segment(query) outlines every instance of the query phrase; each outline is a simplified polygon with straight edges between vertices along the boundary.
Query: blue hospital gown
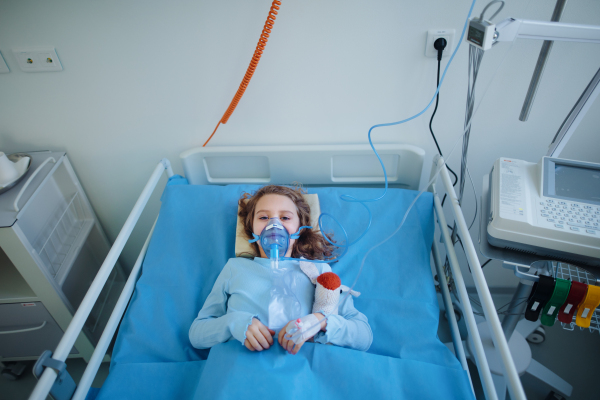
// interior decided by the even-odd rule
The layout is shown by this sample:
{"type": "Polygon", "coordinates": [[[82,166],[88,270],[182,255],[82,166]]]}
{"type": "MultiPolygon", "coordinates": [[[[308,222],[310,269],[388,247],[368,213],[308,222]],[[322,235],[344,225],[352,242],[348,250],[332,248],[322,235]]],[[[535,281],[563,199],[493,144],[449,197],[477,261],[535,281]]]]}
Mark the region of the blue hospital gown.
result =
{"type": "MultiPolygon", "coordinates": [[[[197,317],[190,327],[189,336],[191,344],[198,349],[209,348],[219,343],[235,339],[244,344],[247,328],[251,323],[253,318],[257,318],[267,326],[271,284],[271,268],[269,259],[261,258],[231,258],[221,272],[197,317]]],[[[320,343],[328,343],[364,351],[370,347],[373,336],[366,316],[355,309],[351,295],[342,301],[346,297],[345,292],[340,298],[338,315],[330,315],[325,332],[321,331],[314,336],[314,341],[320,343]]],[[[280,262],[280,268],[293,268],[298,283],[296,294],[300,302],[303,316],[311,313],[315,289],[309,278],[300,270],[299,261],[288,260],[280,262]]],[[[330,266],[323,263],[315,263],[320,273],[331,272],[330,266]]]]}

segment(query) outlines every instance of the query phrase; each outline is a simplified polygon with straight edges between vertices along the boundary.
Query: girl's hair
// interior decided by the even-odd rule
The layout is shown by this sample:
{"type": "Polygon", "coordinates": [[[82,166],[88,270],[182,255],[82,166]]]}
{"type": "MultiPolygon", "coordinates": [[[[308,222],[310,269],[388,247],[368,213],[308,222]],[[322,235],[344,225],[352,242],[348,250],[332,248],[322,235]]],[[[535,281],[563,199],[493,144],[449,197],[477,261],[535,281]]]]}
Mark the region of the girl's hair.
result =
{"type": "MultiPolygon", "coordinates": [[[[241,219],[244,227],[244,231],[248,239],[253,239],[253,221],[257,203],[262,196],[270,194],[285,196],[291,199],[295,204],[300,222],[300,226],[310,226],[310,207],[302,195],[303,191],[300,187],[292,188],[274,185],[269,185],[261,188],[253,194],[244,193],[239,201],[239,216],[241,219]]],[[[300,233],[300,237],[296,241],[290,257],[297,258],[304,257],[307,259],[315,259],[322,260],[333,255],[334,246],[330,243],[319,233],[313,229],[305,228],[300,233]]],[[[251,246],[255,252],[254,256],[259,256],[260,252],[257,242],[253,242],[251,246]]],[[[333,241],[329,235],[328,238],[333,241]]]]}

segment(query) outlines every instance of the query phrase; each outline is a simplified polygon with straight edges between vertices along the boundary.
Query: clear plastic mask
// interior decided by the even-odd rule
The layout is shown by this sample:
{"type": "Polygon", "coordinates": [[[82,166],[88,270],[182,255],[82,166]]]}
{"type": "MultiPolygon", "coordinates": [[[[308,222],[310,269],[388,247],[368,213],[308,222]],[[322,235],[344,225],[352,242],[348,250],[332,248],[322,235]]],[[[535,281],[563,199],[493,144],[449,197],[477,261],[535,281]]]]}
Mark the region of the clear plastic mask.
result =
{"type": "Polygon", "coordinates": [[[260,235],[259,243],[265,253],[271,259],[277,260],[286,255],[289,245],[290,235],[277,216],[269,219],[269,223],[264,228],[260,235]]]}

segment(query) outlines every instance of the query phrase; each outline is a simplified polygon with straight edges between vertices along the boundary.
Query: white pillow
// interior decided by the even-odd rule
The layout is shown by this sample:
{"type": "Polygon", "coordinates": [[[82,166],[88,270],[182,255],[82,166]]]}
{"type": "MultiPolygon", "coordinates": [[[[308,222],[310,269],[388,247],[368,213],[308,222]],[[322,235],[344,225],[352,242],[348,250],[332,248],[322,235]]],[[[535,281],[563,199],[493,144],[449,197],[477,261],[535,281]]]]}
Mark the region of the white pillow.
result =
{"type": "MultiPolygon", "coordinates": [[[[235,245],[235,253],[236,257],[240,257],[243,253],[245,257],[249,254],[253,254],[254,252],[244,232],[243,224],[239,215],[240,209],[238,205],[238,210],[235,245]]],[[[318,220],[320,213],[321,215],[318,194],[303,194],[304,199],[308,204],[310,208],[310,223],[315,230],[318,230],[318,220]]]]}

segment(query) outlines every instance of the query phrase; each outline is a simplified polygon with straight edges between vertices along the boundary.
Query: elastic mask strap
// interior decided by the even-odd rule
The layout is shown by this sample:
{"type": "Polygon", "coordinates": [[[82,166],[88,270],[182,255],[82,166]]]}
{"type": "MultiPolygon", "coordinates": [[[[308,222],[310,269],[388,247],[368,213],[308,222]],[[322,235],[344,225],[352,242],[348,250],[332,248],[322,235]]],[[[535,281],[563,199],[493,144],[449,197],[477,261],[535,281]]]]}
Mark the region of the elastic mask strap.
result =
{"type": "Polygon", "coordinates": [[[298,239],[300,237],[300,233],[302,229],[308,228],[312,228],[312,226],[303,226],[299,228],[298,231],[290,236],[290,239],[298,239]]]}
{"type": "Polygon", "coordinates": [[[259,239],[260,241],[260,237],[258,236],[254,233],[251,234],[253,235],[254,239],[250,240],[249,239],[249,243],[253,243],[258,241],[259,239]]]}

